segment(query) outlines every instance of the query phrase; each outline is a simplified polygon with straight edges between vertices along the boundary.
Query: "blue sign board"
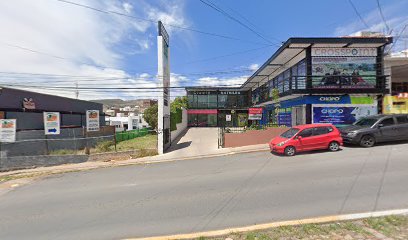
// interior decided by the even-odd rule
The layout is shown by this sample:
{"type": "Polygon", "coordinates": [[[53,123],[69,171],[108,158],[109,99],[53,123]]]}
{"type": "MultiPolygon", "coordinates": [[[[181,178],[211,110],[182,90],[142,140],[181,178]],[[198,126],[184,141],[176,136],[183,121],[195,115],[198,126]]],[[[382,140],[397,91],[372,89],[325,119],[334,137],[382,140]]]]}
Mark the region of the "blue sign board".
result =
{"type": "Polygon", "coordinates": [[[277,122],[278,120],[278,125],[284,125],[291,128],[292,124],[291,112],[283,112],[278,114],[278,117],[277,122]]]}
{"type": "Polygon", "coordinates": [[[335,125],[351,125],[360,118],[364,116],[372,115],[377,114],[377,106],[354,106],[352,107],[313,107],[313,123],[331,123],[335,125]]]}

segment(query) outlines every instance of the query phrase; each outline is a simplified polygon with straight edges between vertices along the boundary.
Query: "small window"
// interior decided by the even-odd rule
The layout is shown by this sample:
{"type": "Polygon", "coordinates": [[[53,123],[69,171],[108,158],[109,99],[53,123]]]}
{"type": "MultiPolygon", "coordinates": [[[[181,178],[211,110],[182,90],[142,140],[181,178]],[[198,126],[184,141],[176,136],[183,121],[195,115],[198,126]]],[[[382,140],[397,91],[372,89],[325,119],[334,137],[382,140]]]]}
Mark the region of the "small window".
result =
{"type": "Polygon", "coordinates": [[[392,118],[388,118],[383,120],[378,124],[383,124],[383,126],[390,126],[395,124],[394,121],[394,119],[392,118]]]}
{"type": "Polygon", "coordinates": [[[313,134],[314,136],[328,134],[329,132],[329,131],[328,127],[318,127],[314,128],[313,134]]]}
{"type": "Polygon", "coordinates": [[[311,128],[307,128],[309,129],[305,129],[300,132],[299,135],[300,136],[303,138],[309,137],[312,136],[313,131],[312,131],[313,129],[311,128]]]}
{"type": "Polygon", "coordinates": [[[403,124],[408,123],[408,115],[406,116],[398,116],[396,117],[398,124],[403,124]]]}

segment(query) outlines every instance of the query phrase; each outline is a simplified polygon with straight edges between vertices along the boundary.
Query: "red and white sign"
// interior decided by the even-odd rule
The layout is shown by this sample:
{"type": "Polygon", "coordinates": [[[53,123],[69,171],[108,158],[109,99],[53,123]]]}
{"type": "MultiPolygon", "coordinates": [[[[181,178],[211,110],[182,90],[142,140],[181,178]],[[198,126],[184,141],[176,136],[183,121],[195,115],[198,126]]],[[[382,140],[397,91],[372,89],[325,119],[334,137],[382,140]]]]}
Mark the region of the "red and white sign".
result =
{"type": "Polygon", "coordinates": [[[249,114],[248,117],[249,120],[261,120],[262,118],[262,113],[263,109],[261,108],[249,108],[248,111],[249,114]]]}
{"type": "Polygon", "coordinates": [[[408,98],[408,93],[399,93],[397,97],[400,98],[408,98]]]}

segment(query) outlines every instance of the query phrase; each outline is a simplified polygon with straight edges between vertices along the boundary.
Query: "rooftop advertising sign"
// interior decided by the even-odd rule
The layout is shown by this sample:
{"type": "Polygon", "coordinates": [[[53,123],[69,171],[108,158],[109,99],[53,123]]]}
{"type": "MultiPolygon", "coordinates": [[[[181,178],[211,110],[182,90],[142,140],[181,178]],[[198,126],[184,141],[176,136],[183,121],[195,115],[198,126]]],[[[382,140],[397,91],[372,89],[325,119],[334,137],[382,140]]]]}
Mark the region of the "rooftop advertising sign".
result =
{"type": "Polygon", "coordinates": [[[312,57],[319,56],[344,57],[360,57],[377,56],[377,48],[312,48],[312,57]]]}

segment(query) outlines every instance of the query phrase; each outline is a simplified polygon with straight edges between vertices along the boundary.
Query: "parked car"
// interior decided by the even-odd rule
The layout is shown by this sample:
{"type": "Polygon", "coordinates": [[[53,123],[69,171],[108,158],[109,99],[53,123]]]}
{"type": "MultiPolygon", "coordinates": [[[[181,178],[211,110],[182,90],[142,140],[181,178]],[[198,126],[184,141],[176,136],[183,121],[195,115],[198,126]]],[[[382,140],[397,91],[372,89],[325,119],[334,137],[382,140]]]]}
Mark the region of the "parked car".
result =
{"type": "Polygon", "coordinates": [[[291,128],[279,136],[272,139],[269,144],[271,151],[289,156],[292,156],[299,152],[324,149],[328,149],[331,151],[338,151],[343,144],[343,140],[342,139],[339,131],[336,127],[331,124],[308,124],[304,125],[301,125],[291,128]]]}
{"type": "Polygon", "coordinates": [[[408,140],[408,114],[396,114],[394,115],[378,115],[365,117],[358,120],[353,125],[341,128],[340,129],[341,134],[345,143],[358,144],[363,147],[373,147],[376,143],[383,142],[401,140],[408,140]]]}

